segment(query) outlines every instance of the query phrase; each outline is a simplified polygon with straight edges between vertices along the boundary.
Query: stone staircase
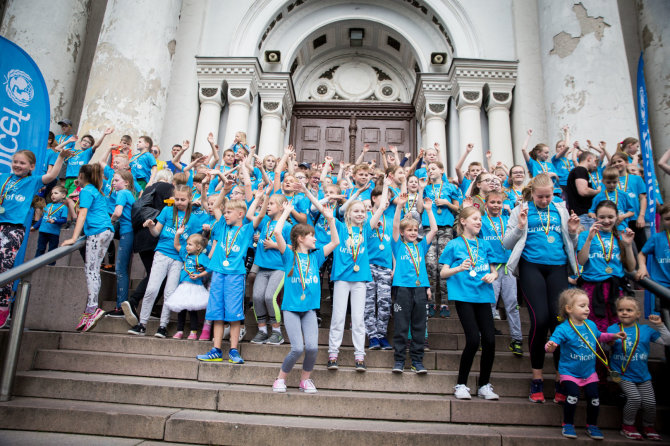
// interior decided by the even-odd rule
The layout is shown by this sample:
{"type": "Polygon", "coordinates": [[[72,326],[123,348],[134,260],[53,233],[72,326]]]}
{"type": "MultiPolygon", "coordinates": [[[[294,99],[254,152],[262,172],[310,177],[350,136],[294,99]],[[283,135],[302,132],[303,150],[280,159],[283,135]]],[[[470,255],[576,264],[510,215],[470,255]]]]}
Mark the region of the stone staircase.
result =
{"type": "MultiPolygon", "coordinates": [[[[551,356],[546,360],[546,404],[532,404],[528,400],[530,358],[516,358],[507,350],[508,330],[507,321],[494,322],[504,335],[496,336],[496,357],[491,382],[501,397],[500,401],[457,400],[453,396],[461,350],[465,340],[457,317],[429,319],[430,351],[426,352],[424,364],[429,370],[428,375],[392,374],[393,351],[367,351],[367,373],[354,371],[350,330],[345,330],[339,371],[326,371],[328,328],[320,328],[318,361],[312,377],[320,392],[309,396],[298,391],[299,366],[289,375],[287,394],[273,394],[271,386],[290,347],[249,344],[256,330],[251,310],[247,315],[248,334],[239,347],[246,364],[199,363],[194,356],[212,348],[209,342],[154,338],[157,321],[150,321],[146,338],[126,335],[128,327],[123,319],[105,317],[91,333],[26,331],[12,401],[0,404],[0,429],[54,432],[137,439],[147,441],[198,444],[265,444],[269,443],[334,445],[349,444],[481,444],[502,445],[567,444],[560,434],[562,407],[549,401],[553,396],[551,356]]],[[[620,410],[613,406],[602,405],[599,420],[608,444],[627,443],[618,433],[620,410]]],[[[658,429],[666,428],[665,439],[670,440],[667,421],[670,417],[668,386],[662,387],[657,383],[658,429]]],[[[655,378],[664,375],[663,349],[653,348],[650,367],[655,378]]],[[[577,413],[578,443],[592,442],[584,433],[585,407],[581,402],[577,413]]],[[[476,395],[477,356],[468,385],[476,395]]],[[[324,327],[328,326],[329,300],[323,300],[324,327]]],[[[523,332],[528,332],[528,312],[522,311],[523,332]]],[[[110,309],[114,302],[106,301],[103,306],[110,309]]],[[[0,335],[4,344],[6,329],[0,335]]],[[[171,323],[170,334],[176,329],[171,323]]]]}

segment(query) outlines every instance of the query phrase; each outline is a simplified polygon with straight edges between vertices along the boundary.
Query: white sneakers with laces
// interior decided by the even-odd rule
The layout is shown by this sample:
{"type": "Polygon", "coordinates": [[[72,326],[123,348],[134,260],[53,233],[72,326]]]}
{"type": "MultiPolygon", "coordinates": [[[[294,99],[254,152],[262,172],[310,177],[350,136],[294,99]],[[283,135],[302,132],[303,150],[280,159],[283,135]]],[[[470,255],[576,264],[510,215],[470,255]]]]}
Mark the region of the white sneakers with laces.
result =
{"type": "Polygon", "coordinates": [[[317,393],[317,389],[311,379],[307,379],[300,382],[300,391],[302,391],[306,393],[317,393]]]}
{"type": "Polygon", "coordinates": [[[454,388],[454,394],[457,399],[471,399],[470,389],[463,384],[457,384],[454,388]]]}
{"type": "Polygon", "coordinates": [[[498,400],[500,396],[493,392],[493,388],[491,384],[490,383],[480,387],[478,390],[478,397],[488,400],[498,400]]]}
{"type": "Polygon", "coordinates": [[[284,379],[277,378],[274,383],[272,389],[273,387],[273,392],[284,393],[288,390],[287,389],[284,379]]]}

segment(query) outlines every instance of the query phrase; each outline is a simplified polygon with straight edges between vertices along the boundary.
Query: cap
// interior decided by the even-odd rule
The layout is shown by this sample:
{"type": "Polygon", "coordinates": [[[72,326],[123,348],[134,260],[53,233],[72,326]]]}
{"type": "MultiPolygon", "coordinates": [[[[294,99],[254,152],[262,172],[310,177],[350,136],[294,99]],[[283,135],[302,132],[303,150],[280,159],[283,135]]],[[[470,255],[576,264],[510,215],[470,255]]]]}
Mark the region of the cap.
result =
{"type": "Polygon", "coordinates": [[[72,121],[68,119],[64,119],[58,122],[59,127],[60,126],[65,126],[63,125],[72,126],[72,121]]]}
{"type": "Polygon", "coordinates": [[[310,168],[310,163],[309,163],[304,162],[299,164],[299,167],[304,167],[302,168],[310,169],[311,167],[310,168]]]}

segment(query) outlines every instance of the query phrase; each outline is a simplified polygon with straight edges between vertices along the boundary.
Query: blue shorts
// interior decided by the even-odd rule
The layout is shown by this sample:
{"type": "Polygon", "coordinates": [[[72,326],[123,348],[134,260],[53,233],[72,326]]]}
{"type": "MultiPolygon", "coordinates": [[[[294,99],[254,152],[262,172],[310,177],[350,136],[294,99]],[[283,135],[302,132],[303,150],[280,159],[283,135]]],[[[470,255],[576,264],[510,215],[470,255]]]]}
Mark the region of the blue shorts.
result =
{"type": "Polygon", "coordinates": [[[245,274],[224,274],[217,272],[212,272],[210,287],[210,293],[205,318],[211,321],[221,321],[231,322],[244,320],[245,274]]]}

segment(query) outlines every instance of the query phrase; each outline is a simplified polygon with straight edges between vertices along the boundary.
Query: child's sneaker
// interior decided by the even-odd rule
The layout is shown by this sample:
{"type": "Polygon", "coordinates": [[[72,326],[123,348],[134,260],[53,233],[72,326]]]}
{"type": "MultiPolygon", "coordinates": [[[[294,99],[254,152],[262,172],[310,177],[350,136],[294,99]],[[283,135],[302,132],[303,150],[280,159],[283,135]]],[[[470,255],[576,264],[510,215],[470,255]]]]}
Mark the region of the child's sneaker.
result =
{"type": "Polygon", "coordinates": [[[494,393],[492,385],[489,383],[479,388],[477,394],[478,392],[478,397],[487,400],[498,400],[500,396],[495,393],[494,393]]]}
{"type": "Polygon", "coordinates": [[[501,320],[501,317],[499,311],[496,309],[495,308],[492,312],[493,318],[495,320],[501,320]]]}
{"type": "Polygon", "coordinates": [[[623,424],[620,431],[621,435],[628,439],[635,440],[643,440],[642,436],[633,425],[629,425],[623,424]]]}
{"type": "Polygon", "coordinates": [[[305,393],[317,393],[317,389],[311,379],[306,379],[308,380],[302,380],[300,383],[299,389],[305,393]]]}
{"type": "Polygon", "coordinates": [[[429,305],[428,310],[428,316],[431,317],[435,317],[435,316],[437,312],[436,305],[432,304],[434,305],[429,305]]]}
{"type": "Polygon", "coordinates": [[[229,358],[229,362],[235,364],[243,364],[244,362],[243,358],[242,358],[237,349],[231,349],[228,356],[229,358]]]}
{"type": "Polygon", "coordinates": [[[116,308],[113,310],[109,311],[105,313],[105,317],[116,318],[120,318],[124,317],[124,314],[122,309],[120,308],[116,308]]]}
{"type": "Polygon", "coordinates": [[[230,335],[230,325],[225,325],[224,328],[223,336],[223,340],[225,340],[229,339],[230,335]]]}
{"type": "Polygon", "coordinates": [[[562,435],[567,438],[576,439],[577,435],[573,424],[563,424],[562,429],[562,435]]]}
{"type": "Polygon", "coordinates": [[[454,396],[458,399],[465,399],[470,400],[471,398],[470,389],[463,384],[457,384],[454,388],[454,396]]]}
{"type": "Polygon", "coordinates": [[[560,382],[561,381],[555,381],[555,391],[554,400],[553,398],[554,403],[560,404],[565,403],[566,399],[566,395],[563,393],[562,386],[560,382]]]}
{"type": "Polygon", "coordinates": [[[189,336],[186,338],[189,340],[197,340],[198,338],[197,332],[196,330],[192,330],[191,332],[190,330],[189,336]]]}
{"type": "Polygon", "coordinates": [[[274,382],[272,387],[273,391],[274,392],[281,393],[285,393],[287,390],[286,384],[284,379],[277,378],[274,382]]]}
{"type": "Polygon", "coordinates": [[[125,301],[121,303],[121,308],[124,314],[124,317],[127,323],[132,327],[133,327],[139,324],[139,321],[136,313],[129,301],[125,301]]]}
{"type": "Polygon", "coordinates": [[[222,350],[214,347],[207,353],[202,355],[198,355],[196,356],[197,360],[208,362],[221,362],[223,361],[222,356],[222,350]]]}
{"type": "Polygon", "coordinates": [[[425,338],[424,341],[424,349],[423,347],[424,352],[426,352],[430,351],[430,347],[429,345],[428,338],[425,338]]]}
{"type": "Polygon", "coordinates": [[[250,342],[254,344],[265,344],[269,337],[267,333],[268,332],[261,331],[259,330],[252,340],[250,342]]]}
{"type": "Polygon", "coordinates": [[[512,340],[509,345],[509,350],[517,357],[521,357],[523,356],[522,343],[521,341],[516,340],[512,340]]]}
{"type": "Polygon", "coordinates": [[[200,341],[210,341],[211,337],[211,324],[204,324],[199,338],[200,341]]]}
{"type": "Polygon", "coordinates": [[[382,350],[392,350],[393,348],[388,341],[386,337],[381,337],[383,338],[379,338],[379,343],[382,350]]]}
{"type": "Polygon", "coordinates": [[[183,331],[177,331],[173,336],[172,338],[175,339],[183,339],[184,333],[183,331]]]}
{"type": "Polygon", "coordinates": [[[78,324],[75,329],[76,331],[80,331],[84,329],[86,325],[88,320],[92,315],[91,313],[83,313],[80,317],[78,324]]]}
{"type": "Polygon", "coordinates": [[[530,401],[534,403],[544,403],[545,399],[543,391],[543,381],[540,379],[534,379],[531,383],[529,398],[530,401]]]}
{"type": "Polygon", "coordinates": [[[267,338],[266,344],[273,345],[280,345],[284,343],[284,339],[280,332],[273,330],[272,333],[268,339],[267,338]]]}
{"type": "Polygon", "coordinates": [[[586,428],[586,434],[590,437],[595,440],[603,440],[604,436],[598,427],[594,425],[587,425],[586,428]]]}
{"type": "Polygon", "coordinates": [[[88,319],[85,326],[82,331],[87,332],[93,329],[99,320],[104,316],[105,312],[100,308],[98,308],[88,319]]]}
{"type": "Polygon", "coordinates": [[[370,338],[369,341],[369,350],[379,350],[381,347],[380,342],[378,338],[370,338]]]}
{"type": "Polygon", "coordinates": [[[366,367],[365,362],[362,360],[356,360],[355,363],[355,370],[358,372],[364,372],[367,370],[366,367]]]}
{"type": "Polygon", "coordinates": [[[428,372],[424,365],[420,362],[413,362],[411,368],[411,370],[417,374],[427,374],[428,372]]]}
{"type": "MultiPolygon", "coordinates": [[[[10,309],[9,305],[6,300],[3,300],[0,304],[0,328],[5,328],[10,318],[10,309]]],[[[79,326],[76,328],[79,329],[79,326]]]]}
{"type": "Polygon", "coordinates": [[[442,305],[439,313],[440,317],[445,318],[449,318],[450,316],[450,310],[448,306],[444,305],[442,305]]]}
{"type": "Polygon", "coordinates": [[[339,368],[337,359],[339,359],[336,356],[334,357],[330,357],[327,364],[327,369],[330,370],[338,370],[339,368]]]}
{"type": "Polygon", "coordinates": [[[403,373],[405,364],[403,361],[396,361],[392,369],[392,372],[395,373],[403,373]]]}
{"type": "Polygon", "coordinates": [[[245,336],[246,336],[247,330],[245,326],[243,324],[240,329],[240,333],[239,335],[238,342],[242,342],[245,336]]]}
{"type": "Polygon", "coordinates": [[[160,326],[157,331],[155,335],[155,337],[162,338],[166,338],[167,336],[167,328],[163,326],[160,326]]]}
{"type": "Polygon", "coordinates": [[[144,336],[146,333],[146,328],[143,324],[139,323],[136,326],[128,330],[127,333],[135,335],[139,335],[144,336]]]}
{"type": "Polygon", "coordinates": [[[655,441],[659,441],[662,440],[661,436],[658,434],[652,426],[645,426],[643,429],[643,433],[645,437],[649,440],[655,441]]]}

